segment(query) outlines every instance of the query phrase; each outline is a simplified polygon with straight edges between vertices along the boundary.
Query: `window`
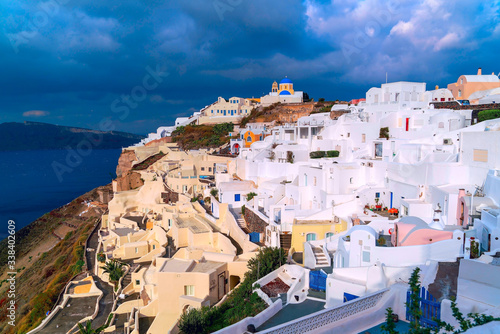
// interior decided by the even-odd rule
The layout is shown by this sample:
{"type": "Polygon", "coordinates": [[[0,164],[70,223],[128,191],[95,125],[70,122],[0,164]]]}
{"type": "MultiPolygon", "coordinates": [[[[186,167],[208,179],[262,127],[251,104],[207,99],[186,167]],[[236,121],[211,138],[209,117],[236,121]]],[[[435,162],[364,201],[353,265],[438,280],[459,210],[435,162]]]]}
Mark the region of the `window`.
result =
{"type": "Polygon", "coordinates": [[[325,234],[325,238],[329,238],[333,236],[335,234],[332,232],[328,232],[325,234]]]}
{"type": "Polygon", "coordinates": [[[363,262],[370,262],[370,252],[364,251],[362,253],[363,258],[363,262]]]}
{"type": "Polygon", "coordinates": [[[306,187],[308,185],[307,178],[307,174],[304,174],[304,183],[306,187]]]}
{"type": "Polygon", "coordinates": [[[460,81],[461,84],[463,84],[463,78],[461,78],[460,81]]]}
{"type": "Polygon", "coordinates": [[[383,154],[383,148],[382,143],[376,143],[375,146],[375,158],[381,158],[383,154]]]}
{"type": "Polygon", "coordinates": [[[458,96],[461,97],[462,97],[462,92],[460,89],[458,92],[458,96]]]}
{"type": "Polygon", "coordinates": [[[201,171],[205,171],[205,167],[201,167],[201,171]]]}
{"type": "Polygon", "coordinates": [[[250,136],[247,137],[247,142],[251,142],[252,141],[252,137],[250,136]]]}
{"type": "Polygon", "coordinates": [[[182,191],[183,193],[187,192],[187,185],[183,185],[182,187],[182,191]]]}
{"type": "Polygon", "coordinates": [[[169,228],[170,228],[172,224],[172,220],[170,219],[168,219],[168,224],[169,228]]]}
{"type": "Polygon", "coordinates": [[[488,150],[478,149],[474,149],[473,154],[473,160],[476,162],[488,162],[488,150]]]}
{"type": "Polygon", "coordinates": [[[353,177],[351,177],[350,180],[350,184],[353,184],[353,177]]]}
{"type": "Polygon", "coordinates": [[[315,177],[313,177],[313,185],[316,186],[317,184],[317,178],[315,177]]]}
{"type": "Polygon", "coordinates": [[[308,233],[306,236],[306,241],[312,241],[316,240],[316,233],[308,233]]]}
{"type": "Polygon", "coordinates": [[[152,247],[153,251],[154,250],[156,249],[156,245],[153,244],[152,247]]]}
{"type": "Polygon", "coordinates": [[[140,280],[135,280],[135,284],[138,285],[140,285],[140,280]]]}
{"type": "Polygon", "coordinates": [[[138,248],[136,246],[135,251],[136,255],[138,252],[138,248]]]}
{"type": "Polygon", "coordinates": [[[362,134],[362,143],[366,143],[366,134],[362,134]]]}
{"type": "Polygon", "coordinates": [[[237,202],[241,201],[241,195],[239,194],[235,194],[234,197],[235,202],[237,202]]]}
{"type": "Polygon", "coordinates": [[[241,138],[242,139],[244,139],[244,135],[242,133],[241,138]]]}
{"type": "Polygon", "coordinates": [[[347,133],[347,137],[349,138],[350,137],[350,133],[347,133]]]}
{"type": "Polygon", "coordinates": [[[212,172],[212,168],[210,166],[208,169],[209,172],[212,172]]]}
{"type": "Polygon", "coordinates": [[[380,198],[380,192],[376,192],[375,195],[376,198],[380,198]]]}
{"type": "Polygon", "coordinates": [[[195,294],[194,287],[195,289],[194,285],[185,285],[184,288],[184,295],[189,296],[194,296],[195,294]]]}

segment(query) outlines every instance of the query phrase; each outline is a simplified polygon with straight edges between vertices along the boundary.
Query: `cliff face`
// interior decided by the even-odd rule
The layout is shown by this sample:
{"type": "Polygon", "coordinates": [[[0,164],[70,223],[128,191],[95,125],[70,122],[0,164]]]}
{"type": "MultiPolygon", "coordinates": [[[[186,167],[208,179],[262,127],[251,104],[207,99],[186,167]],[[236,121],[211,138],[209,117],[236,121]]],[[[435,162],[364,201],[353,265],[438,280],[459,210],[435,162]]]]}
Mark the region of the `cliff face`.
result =
{"type": "MultiPolygon", "coordinates": [[[[16,324],[15,328],[7,324],[7,298],[0,299],[0,333],[25,333],[37,326],[54,304],[63,288],[72,277],[86,270],[86,265],[84,259],[84,248],[85,242],[100,217],[107,209],[107,205],[100,201],[100,194],[98,190],[109,193],[112,189],[110,185],[90,191],[69,203],[44,215],[24,228],[16,231],[16,324]]],[[[3,280],[7,278],[8,269],[6,260],[8,254],[7,239],[0,242],[0,296],[7,296],[8,285],[3,280]]]]}
{"type": "Polygon", "coordinates": [[[120,192],[121,191],[125,191],[135,189],[145,184],[141,177],[141,174],[136,172],[130,172],[125,175],[116,179],[117,186],[116,191],[120,192]]]}
{"type": "Polygon", "coordinates": [[[116,172],[118,178],[119,178],[125,175],[131,170],[133,162],[137,161],[138,159],[136,156],[134,151],[130,150],[124,150],[121,154],[119,158],[117,167],[116,172]]]}

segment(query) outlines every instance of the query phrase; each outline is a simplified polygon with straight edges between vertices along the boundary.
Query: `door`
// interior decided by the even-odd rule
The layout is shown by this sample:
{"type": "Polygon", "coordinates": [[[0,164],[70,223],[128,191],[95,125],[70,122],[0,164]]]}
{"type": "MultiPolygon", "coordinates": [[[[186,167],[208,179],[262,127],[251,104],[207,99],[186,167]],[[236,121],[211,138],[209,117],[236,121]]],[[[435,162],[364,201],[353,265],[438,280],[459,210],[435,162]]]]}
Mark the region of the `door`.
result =
{"type": "Polygon", "coordinates": [[[221,273],[218,277],[218,298],[219,300],[223,298],[225,294],[225,273],[221,273]]]}
{"type": "Polygon", "coordinates": [[[409,124],[410,118],[406,118],[406,131],[409,131],[409,124]]]}

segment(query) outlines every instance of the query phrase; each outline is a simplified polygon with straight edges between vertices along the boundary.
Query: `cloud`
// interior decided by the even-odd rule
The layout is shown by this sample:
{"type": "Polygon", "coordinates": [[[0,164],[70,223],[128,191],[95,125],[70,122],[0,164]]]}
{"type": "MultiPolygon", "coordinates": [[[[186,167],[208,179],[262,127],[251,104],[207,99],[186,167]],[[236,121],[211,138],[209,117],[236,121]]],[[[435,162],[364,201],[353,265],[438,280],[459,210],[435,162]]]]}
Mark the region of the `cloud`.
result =
{"type": "Polygon", "coordinates": [[[461,74],[473,73],[481,65],[485,72],[498,71],[496,49],[500,42],[500,1],[444,0],[284,0],[220,1],[231,5],[220,17],[214,7],[214,2],[203,0],[140,1],[123,0],[118,7],[114,1],[103,0],[97,5],[91,0],[65,1],[39,25],[33,25],[33,20],[41,17],[40,2],[0,1],[4,34],[0,41],[0,100],[2,120],[17,121],[25,117],[41,117],[42,113],[23,115],[18,110],[49,110],[43,121],[60,123],[59,117],[63,116],[67,125],[97,124],[102,118],[113,118],[117,131],[150,132],[158,126],[171,124],[177,115],[188,115],[215,101],[218,96],[260,96],[269,92],[271,83],[286,76],[294,80],[297,89],[305,91],[313,98],[348,99],[364,96],[366,90],[385,81],[386,71],[390,80],[423,81],[441,86],[454,81],[461,74]],[[118,122],[110,107],[112,101],[130,93],[133,88],[142,84],[147,65],[153,68],[164,65],[171,74],[130,112],[126,120],[118,122]],[[26,39],[14,53],[11,41],[26,39]]]}
{"type": "Polygon", "coordinates": [[[48,116],[50,113],[46,111],[38,110],[30,110],[32,111],[27,111],[23,113],[23,117],[41,117],[48,116]]]}

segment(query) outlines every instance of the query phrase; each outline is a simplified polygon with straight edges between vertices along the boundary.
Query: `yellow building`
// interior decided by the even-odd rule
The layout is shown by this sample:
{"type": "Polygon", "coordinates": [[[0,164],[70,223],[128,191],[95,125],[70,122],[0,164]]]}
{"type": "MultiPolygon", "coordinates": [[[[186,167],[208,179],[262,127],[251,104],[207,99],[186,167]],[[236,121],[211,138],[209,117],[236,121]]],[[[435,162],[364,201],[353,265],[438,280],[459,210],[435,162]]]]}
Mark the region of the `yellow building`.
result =
{"type": "Polygon", "coordinates": [[[292,252],[297,252],[299,253],[304,251],[304,242],[324,239],[344,231],[347,229],[347,222],[339,218],[339,222],[327,220],[320,221],[316,220],[310,221],[295,221],[292,227],[292,241],[291,246],[292,252]]]}

